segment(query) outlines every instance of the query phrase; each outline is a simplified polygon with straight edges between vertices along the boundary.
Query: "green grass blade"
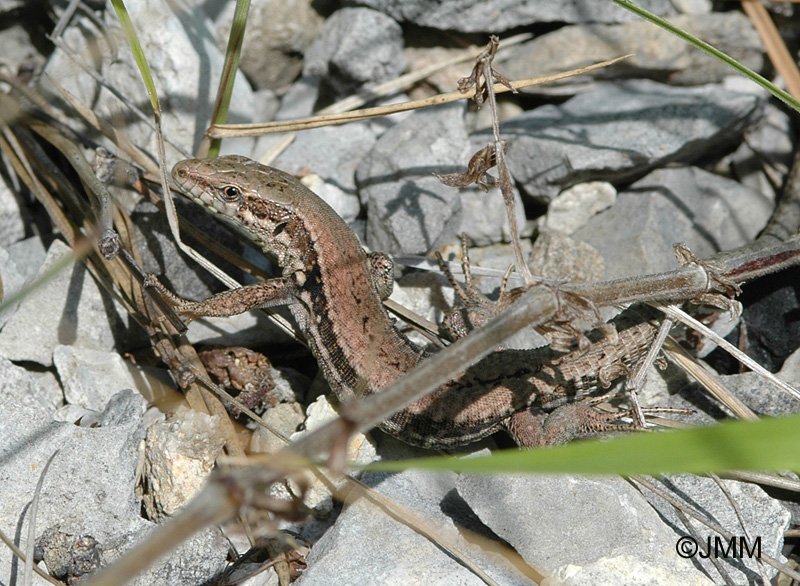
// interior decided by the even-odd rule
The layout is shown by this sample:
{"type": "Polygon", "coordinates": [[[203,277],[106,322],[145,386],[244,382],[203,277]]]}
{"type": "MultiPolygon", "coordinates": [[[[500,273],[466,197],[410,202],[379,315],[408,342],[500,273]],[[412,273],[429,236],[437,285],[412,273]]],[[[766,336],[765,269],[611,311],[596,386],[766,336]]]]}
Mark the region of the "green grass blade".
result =
{"type": "Polygon", "coordinates": [[[393,471],[415,468],[475,473],[519,473],[523,472],[601,474],[654,474],[688,472],[699,473],[732,470],[800,470],[800,414],[789,417],[766,419],[753,423],[739,421],[688,430],[633,434],[606,440],[578,441],[564,446],[548,449],[501,451],[488,456],[472,458],[435,457],[412,460],[379,462],[369,466],[369,469],[393,471]]]}
{"type": "Polygon", "coordinates": [[[145,56],[134,27],[131,21],[123,0],[111,0],[113,6],[133,54],[136,63],[141,75],[151,102],[151,106],[158,117],[160,118],[160,108],[157,91],[145,56]]]}
{"type": "MultiPolygon", "coordinates": [[[[212,124],[222,124],[226,122],[232,94],[246,27],[246,22],[250,4],[250,0],[237,0],[227,47],[224,65],[217,93],[217,97],[212,118],[212,124]]],[[[214,157],[218,155],[221,144],[221,139],[213,139],[209,149],[209,156],[214,157]]]]}
{"type": "Polygon", "coordinates": [[[789,93],[779,88],[765,78],[711,45],[692,35],[660,17],[627,0],[611,0],[611,1],[668,31],[703,51],[722,61],[746,77],[750,79],[796,110],[800,112],[800,102],[789,93]]]}

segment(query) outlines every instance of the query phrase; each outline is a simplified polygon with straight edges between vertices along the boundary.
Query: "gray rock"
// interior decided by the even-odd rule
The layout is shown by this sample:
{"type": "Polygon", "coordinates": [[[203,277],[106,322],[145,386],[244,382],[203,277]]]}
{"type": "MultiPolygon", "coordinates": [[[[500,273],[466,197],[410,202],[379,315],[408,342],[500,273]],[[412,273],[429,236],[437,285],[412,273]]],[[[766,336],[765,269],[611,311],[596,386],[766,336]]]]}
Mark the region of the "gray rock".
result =
{"type": "MultiPolygon", "coordinates": [[[[435,271],[413,271],[405,274],[395,281],[393,290],[390,299],[406,308],[436,324],[441,324],[445,311],[453,307],[454,301],[454,292],[443,275],[435,271]]],[[[425,346],[428,342],[420,339],[421,345],[425,346]]]]}
{"type": "MultiPolygon", "coordinates": [[[[800,340],[800,322],[794,318],[800,308],[800,304],[794,284],[800,277],[800,270],[794,267],[762,277],[747,293],[748,303],[745,305],[742,318],[746,325],[746,340],[747,354],[753,358],[768,370],[773,371],[780,369],[785,359],[798,349],[798,340],[800,340]]],[[[720,367],[725,368],[724,362],[720,367]]]]}
{"type": "Polygon", "coordinates": [[[303,76],[293,84],[283,96],[279,110],[276,114],[275,120],[288,120],[310,116],[313,112],[320,93],[320,80],[316,77],[303,76]]]}
{"type": "MultiPolygon", "coordinates": [[[[217,279],[191,260],[179,249],[170,232],[164,213],[148,201],[140,201],[131,214],[134,231],[141,255],[143,268],[146,272],[158,275],[162,283],[181,298],[202,299],[220,290],[221,286],[217,279]]],[[[205,237],[232,250],[241,250],[242,245],[230,230],[226,229],[207,212],[197,205],[179,198],[175,203],[183,222],[198,228],[205,237]]],[[[242,280],[243,272],[229,264],[221,264],[222,268],[233,277],[242,280]]],[[[188,235],[185,240],[194,247],[195,241],[188,235]]],[[[260,266],[265,267],[266,259],[262,256],[260,266]]]]}
{"type": "MultiPolygon", "coordinates": [[[[271,428],[288,437],[297,431],[298,427],[302,424],[305,418],[302,407],[297,403],[281,403],[269,409],[262,416],[262,420],[271,428]]],[[[273,453],[286,446],[285,442],[259,424],[251,437],[250,448],[250,453],[273,453]]]]}
{"type": "Polygon", "coordinates": [[[746,132],[746,139],[726,160],[734,177],[742,183],[770,197],[774,197],[776,190],[782,186],[790,168],[795,150],[795,143],[791,120],[788,114],[773,104],[767,103],[765,117],[746,132]]]}
{"type": "MultiPolygon", "coordinates": [[[[464,2],[460,0],[356,0],[355,3],[379,10],[398,20],[441,30],[454,30],[462,32],[485,32],[498,33],[506,30],[539,22],[627,22],[640,18],[611,2],[597,2],[590,0],[539,0],[532,2],[525,0],[500,0],[477,2],[464,2]]],[[[659,15],[674,13],[673,3],[665,0],[642,0],[637,4],[659,15]]]]}
{"type": "MultiPolygon", "coordinates": [[[[149,64],[161,101],[164,134],[186,153],[195,152],[209,123],[213,107],[214,92],[222,71],[223,56],[217,47],[212,34],[213,25],[199,4],[174,12],[170,5],[159,0],[144,0],[126,6],[149,64]],[[195,37],[189,37],[188,30],[196,33],[195,37]]],[[[109,3],[101,29],[89,18],[74,18],[64,33],[64,41],[75,53],[96,58],[98,63],[92,62],[107,83],[136,103],[147,104],[147,98],[140,74],[127,43],[107,43],[108,38],[124,38],[117,16],[109,3]]],[[[82,104],[92,104],[97,115],[107,120],[119,119],[119,112],[127,107],[85,73],[59,48],[49,58],[42,81],[42,90],[54,105],[61,103],[60,93],[46,80],[51,77],[74,95],[82,104]]],[[[228,119],[230,123],[250,122],[254,107],[251,87],[242,74],[235,81],[228,119]]],[[[157,153],[155,136],[149,116],[147,124],[131,114],[126,120],[125,131],[127,139],[141,148],[157,153]]],[[[252,138],[225,139],[222,145],[223,153],[250,154],[254,142],[252,138]]],[[[168,167],[185,156],[167,147],[168,167]]],[[[108,145],[112,152],[116,152],[116,147],[108,145]]]]}
{"type": "MultiPolygon", "coordinates": [[[[316,77],[301,77],[291,85],[281,99],[278,109],[274,114],[274,120],[292,120],[309,116],[314,112],[320,91],[320,80],[316,77]]],[[[254,151],[254,159],[267,162],[272,161],[285,150],[287,138],[285,134],[269,134],[258,137],[254,151]]]]}
{"type": "MultiPolygon", "coordinates": [[[[128,586],[194,586],[211,582],[226,568],[229,545],[218,529],[212,528],[193,535],[174,550],[166,559],[156,563],[155,567],[145,570],[128,583],[128,586]]],[[[147,539],[147,532],[141,531],[125,545],[129,546],[147,539]]],[[[148,524],[149,528],[155,531],[153,524],[148,524]]],[[[120,552],[113,552],[115,559],[120,552]]],[[[109,562],[114,561],[109,554],[109,562]]]]}
{"type": "MultiPolygon", "coordinates": [[[[751,371],[736,375],[719,376],[721,382],[738,398],[753,411],[760,415],[769,416],[780,416],[800,412],[800,399],[794,397],[757,374],[751,371]]],[[[777,376],[783,380],[787,380],[783,370],[777,376]]],[[[796,377],[791,383],[797,388],[799,381],[796,377]]]]}
{"type": "Polygon", "coordinates": [[[51,414],[53,410],[61,406],[63,402],[63,394],[60,386],[53,373],[34,373],[22,367],[15,365],[7,359],[0,357],[0,380],[4,382],[0,386],[0,402],[10,401],[43,414],[51,414]]]}
{"type": "Polygon", "coordinates": [[[74,346],[57,345],[53,353],[53,361],[63,385],[65,397],[68,403],[79,405],[91,410],[102,411],[112,396],[122,390],[135,388],[136,384],[125,362],[118,353],[100,351],[74,346]]]}
{"type": "MultiPolygon", "coordinates": [[[[547,75],[575,69],[630,53],[631,57],[616,65],[555,83],[556,87],[578,87],[586,84],[588,79],[608,79],[642,77],[678,85],[693,85],[719,82],[732,73],[730,67],[704,52],[698,50],[671,33],[643,19],[622,24],[608,25],[600,24],[566,26],[498,54],[498,67],[510,79],[525,79],[533,76],[531,64],[536,63],[535,75],[547,75]]],[[[680,15],[670,19],[673,24],[701,38],[756,71],[761,71],[765,63],[763,45],[749,18],[740,12],[731,11],[723,13],[680,15]]],[[[553,83],[524,89],[527,92],[552,91],[553,83]]]]}
{"type": "Polygon", "coordinates": [[[546,202],[566,187],[591,180],[605,180],[613,183],[631,180],[653,168],[671,162],[688,162],[726,147],[762,115],[764,102],[756,96],[732,93],[714,85],[688,88],[677,88],[644,80],[633,80],[608,85],[575,97],[560,106],[545,105],[501,124],[501,134],[508,139],[508,157],[511,173],[528,195],[546,202]]]}
{"type": "Polygon", "coordinates": [[[785,360],[779,374],[781,378],[796,387],[800,386],[800,351],[795,351],[785,360]]]}
{"type": "MultiPolygon", "coordinates": [[[[461,225],[456,229],[457,234],[466,233],[472,246],[486,246],[501,242],[511,242],[511,235],[507,208],[499,188],[485,192],[473,185],[465,188],[460,188],[455,192],[461,201],[461,225]]],[[[525,209],[519,192],[516,187],[512,187],[514,198],[514,213],[519,233],[524,231],[526,223],[525,209]]],[[[496,175],[496,169],[492,172],[496,175]]]]}
{"type": "MultiPolygon", "coordinates": [[[[485,44],[476,39],[466,45],[467,39],[462,37],[450,39],[445,38],[439,30],[421,28],[406,31],[406,45],[404,49],[404,55],[408,71],[417,71],[436,65],[440,67],[424,79],[425,87],[437,93],[457,91],[457,80],[469,74],[471,69],[474,65],[474,58],[485,48],[485,44]],[[461,62],[455,61],[467,55],[474,57],[472,62],[466,60],[461,62]],[[442,67],[446,63],[450,64],[442,67]]],[[[423,97],[430,94],[425,93],[414,97],[423,97]]]]}
{"type": "MultiPolygon", "coordinates": [[[[90,428],[54,422],[37,410],[25,407],[12,400],[0,401],[0,480],[3,486],[3,501],[0,507],[0,526],[19,532],[19,544],[25,549],[30,502],[43,466],[49,457],[58,450],[43,485],[36,522],[36,537],[56,531],[78,536],[90,536],[98,542],[105,562],[117,557],[155,527],[139,516],[140,506],[134,495],[138,446],[144,435],[142,423],[143,399],[129,391],[114,398],[100,420],[106,425],[90,428]]],[[[227,549],[216,530],[205,532],[132,584],[193,585],[207,580],[224,566],[227,549]]],[[[12,563],[9,549],[0,547],[0,583],[21,583],[22,564],[12,563]]]]}
{"type": "Polygon", "coordinates": [[[557,230],[566,234],[572,234],[593,216],[613,205],[617,197],[617,192],[613,185],[607,182],[596,181],[574,185],[560,193],[550,204],[542,225],[549,230],[557,230]]]}
{"type": "Polygon", "coordinates": [[[693,167],[659,169],[633,184],[619,195],[615,205],[593,218],[575,233],[575,237],[590,244],[602,254],[605,260],[606,279],[670,270],[678,266],[673,253],[673,243],[685,242],[699,258],[737,246],[752,240],[766,223],[772,211],[772,203],[763,196],[738,183],[693,167]]]}
{"type": "MultiPolygon", "coordinates": [[[[22,301],[19,308],[0,332],[0,355],[12,360],[31,361],[51,367],[54,347],[65,343],[91,349],[108,351],[115,347],[115,339],[124,340],[127,345],[137,340],[127,332],[128,315],[122,307],[108,299],[85,269],[84,265],[72,259],[41,287],[35,290],[22,301]]],[[[46,274],[72,254],[71,248],[56,239],[49,249],[47,258],[40,270],[38,276],[46,274]]],[[[137,336],[139,331],[138,326],[134,326],[137,336]]]]}
{"type": "MultiPolygon", "coordinates": [[[[753,372],[747,372],[740,374],[718,376],[722,383],[738,398],[753,411],[760,415],[773,417],[800,412],[800,400],[753,372]]],[[[796,351],[784,362],[783,366],[776,376],[796,389],[800,387],[800,351],[796,351]]],[[[697,382],[691,382],[689,387],[682,390],[682,394],[705,393],[697,382]]]]}
{"type": "MultiPolygon", "coordinates": [[[[300,177],[302,182],[323,199],[348,223],[354,222],[361,209],[355,185],[355,169],[359,162],[376,142],[378,136],[407,116],[407,114],[400,114],[392,117],[317,128],[298,132],[290,144],[273,157],[270,149],[283,141],[284,135],[268,135],[261,137],[256,151],[261,159],[269,160],[271,165],[300,177]]],[[[313,77],[303,77],[289,88],[276,115],[277,120],[288,120],[312,115],[320,93],[319,80],[313,77]]],[[[386,104],[402,100],[404,96],[394,96],[388,100],[381,100],[379,104],[386,104]]]]}
{"type": "Polygon", "coordinates": [[[47,27],[53,25],[48,23],[49,16],[45,10],[30,10],[25,2],[16,0],[3,0],[0,4],[0,19],[7,23],[0,32],[0,61],[8,70],[11,75],[19,74],[24,78],[33,68],[43,66],[44,60],[37,46],[42,47],[38,42],[43,30],[47,27]]]}
{"type": "MultiPolygon", "coordinates": [[[[257,89],[280,88],[289,85],[299,74],[303,67],[303,54],[309,46],[323,22],[322,17],[313,9],[311,0],[270,0],[251,4],[247,17],[246,40],[242,47],[240,66],[257,89]]],[[[224,10],[216,20],[217,40],[220,50],[224,51],[227,45],[235,4],[227,3],[224,10]]]]}
{"type": "Polygon", "coordinates": [[[429,252],[456,238],[456,233],[461,226],[461,201],[456,190],[443,184],[433,175],[464,171],[453,162],[470,160],[469,143],[463,119],[463,104],[418,111],[382,135],[372,150],[359,165],[356,175],[360,195],[367,205],[367,244],[372,249],[394,254],[415,254],[429,252]]]}
{"type": "Polygon", "coordinates": [[[599,281],[603,279],[604,273],[604,258],[591,246],[557,231],[544,230],[540,232],[534,244],[528,264],[531,271],[534,275],[555,281],[573,283],[599,281]]]}
{"type": "Polygon", "coordinates": [[[10,303],[0,314],[0,328],[7,322],[19,306],[21,299],[12,300],[24,287],[30,283],[44,261],[46,253],[41,240],[37,237],[32,237],[15,243],[5,248],[0,247],[0,277],[3,289],[3,303],[10,303]]]}
{"type": "Polygon", "coordinates": [[[465,524],[467,529],[479,532],[484,528],[475,522],[454,489],[455,475],[451,473],[429,474],[413,471],[407,471],[391,476],[364,475],[363,482],[404,509],[397,521],[375,505],[362,498],[354,501],[339,515],[335,524],[313,547],[307,559],[308,568],[297,582],[297,586],[329,585],[333,575],[341,583],[352,585],[428,584],[433,586],[480,585],[484,582],[428,539],[405,525],[402,521],[414,522],[405,511],[409,511],[427,527],[434,531],[439,539],[463,553],[500,584],[506,586],[529,583],[525,577],[513,571],[500,555],[487,554],[462,536],[460,530],[465,524]],[[370,544],[366,547],[352,548],[353,543],[370,544]]]}
{"type": "Polygon", "coordinates": [[[254,92],[254,99],[256,106],[255,113],[253,117],[255,121],[264,122],[273,121],[280,107],[281,102],[277,92],[270,89],[262,89],[254,92]]]}
{"type": "Polygon", "coordinates": [[[458,492],[486,526],[509,544],[532,566],[554,580],[547,584],[559,584],[561,579],[570,585],[663,584],[686,585],[691,584],[708,585],[712,584],[689,561],[681,558],[675,552],[676,535],[662,521],[641,494],[623,479],[615,477],[581,477],[562,475],[474,475],[463,475],[455,482],[458,492]]]}
{"type": "Polygon", "coordinates": [[[21,216],[19,203],[13,192],[4,181],[0,181],[0,246],[7,246],[23,238],[25,234],[25,225],[21,216]]]}
{"type": "Polygon", "coordinates": [[[374,144],[381,129],[373,123],[366,121],[337,126],[318,128],[299,133],[293,142],[271,165],[301,177],[302,182],[333,207],[336,212],[347,222],[352,222],[360,212],[360,205],[355,186],[355,170],[358,163],[374,144]]]}
{"type": "Polygon", "coordinates": [[[307,76],[318,76],[325,79],[338,94],[345,94],[368,82],[382,82],[397,77],[406,65],[402,56],[403,42],[402,29],[396,21],[380,12],[365,8],[342,8],[328,18],[307,53],[303,73],[307,76]]]}
{"type": "Polygon", "coordinates": [[[32,237],[17,242],[7,247],[11,259],[15,264],[17,269],[27,283],[35,276],[45,259],[47,252],[41,239],[37,237],[32,237]]]}
{"type": "MultiPolygon", "coordinates": [[[[30,499],[43,465],[54,451],[59,450],[45,481],[37,521],[38,533],[56,523],[77,533],[87,532],[106,544],[116,531],[125,533],[141,526],[134,494],[136,454],[136,445],[143,436],[140,414],[134,413],[125,424],[112,427],[88,429],[69,424],[53,423],[43,414],[23,407],[14,401],[3,401],[0,405],[4,423],[0,432],[3,437],[0,459],[3,463],[0,472],[4,485],[3,526],[14,527],[19,522],[30,499]],[[111,519],[119,519],[115,527],[108,526],[111,519]]],[[[5,558],[9,553],[6,549],[0,555],[5,558]]],[[[0,567],[9,568],[7,560],[0,567]]]]}
{"type": "MultiPolygon", "coordinates": [[[[303,505],[314,511],[313,516],[319,518],[327,518],[331,513],[335,504],[332,498],[331,489],[332,484],[340,490],[346,489],[348,483],[339,478],[330,482],[323,481],[319,478],[309,479],[303,505]]],[[[305,420],[301,430],[289,435],[290,442],[295,442],[317,429],[339,417],[338,413],[329,399],[330,392],[323,392],[306,409],[305,420]]],[[[347,460],[358,466],[363,466],[376,460],[376,451],[374,441],[364,433],[360,432],[351,436],[348,440],[346,448],[347,460]]],[[[285,499],[292,498],[290,494],[281,488],[272,491],[273,496],[285,499]]],[[[315,531],[313,520],[310,531],[315,531]]],[[[356,477],[361,475],[356,471],[356,477]]]]}
{"type": "Polygon", "coordinates": [[[20,9],[25,6],[25,0],[0,0],[0,12],[9,12],[20,9]]]}
{"type": "MultiPolygon", "coordinates": [[[[782,558],[783,534],[788,527],[791,515],[780,502],[767,495],[762,488],[756,485],[727,479],[722,481],[736,503],[750,538],[746,541],[751,547],[756,537],[760,537],[762,553],[778,559],[782,558]]],[[[667,490],[694,509],[700,511],[735,536],[744,536],[742,526],[729,500],[712,479],[690,475],[682,475],[649,480],[661,488],[667,490]]],[[[746,554],[738,558],[734,556],[718,557],[735,584],[745,585],[761,582],[756,560],[746,554]]],[[[644,496],[675,531],[678,535],[685,536],[689,534],[682,522],[678,518],[672,506],[652,492],[642,489],[644,496]]],[[[716,583],[724,582],[710,560],[697,556],[693,558],[716,583]]],[[[699,523],[693,521],[692,526],[701,536],[700,545],[704,546],[709,535],[713,546],[715,533],[711,532],[699,523]]],[[[764,564],[768,579],[773,577],[778,571],[764,564]]],[[[723,540],[723,547],[727,545],[727,540],[723,540]]]]}
{"type": "MultiPolygon", "coordinates": [[[[0,246],[0,277],[3,289],[3,302],[8,303],[22,289],[24,282],[24,278],[8,251],[0,246]]],[[[0,327],[8,320],[19,305],[19,300],[11,303],[0,312],[0,327]]]]}

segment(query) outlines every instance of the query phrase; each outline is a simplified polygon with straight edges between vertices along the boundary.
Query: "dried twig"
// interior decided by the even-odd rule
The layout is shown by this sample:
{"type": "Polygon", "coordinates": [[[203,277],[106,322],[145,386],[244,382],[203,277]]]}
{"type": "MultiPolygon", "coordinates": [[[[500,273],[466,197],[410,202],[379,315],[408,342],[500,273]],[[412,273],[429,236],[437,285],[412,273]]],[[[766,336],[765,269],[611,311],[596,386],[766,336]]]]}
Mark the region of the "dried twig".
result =
{"type": "Polygon", "coordinates": [[[499,39],[492,35],[487,46],[476,59],[476,63],[470,75],[459,80],[458,85],[459,91],[463,93],[474,91],[474,99],[479,108],[487,102],[491,113],[494,142],[476,153],[470,160],[467,173],[439,177],[445,184],[463,187],[473,182],[486,191],[490,182],[486,173],[489,168],[497,165],[498,177],[496,182],[502,193],[507,212],[511,235],[511,241],[515,252],[517,267],[528,287],[535,283],[523,255],[515,213],[515,201],[511,176],[505,158],[506,144],[500,139],[499,118],[495,93],[495,80],[514,93],[519,93],[507,78],[493,68],[493,59],[499,47],[499,39]]]}

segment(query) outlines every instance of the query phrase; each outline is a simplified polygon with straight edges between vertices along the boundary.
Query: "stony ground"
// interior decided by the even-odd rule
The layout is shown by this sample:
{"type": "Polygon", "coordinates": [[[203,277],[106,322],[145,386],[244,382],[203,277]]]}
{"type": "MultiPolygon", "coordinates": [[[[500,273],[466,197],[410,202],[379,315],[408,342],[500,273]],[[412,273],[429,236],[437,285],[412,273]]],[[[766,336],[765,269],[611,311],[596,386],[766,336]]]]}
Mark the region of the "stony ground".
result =
{"type": "MultiPolygon", "coordinates": [[[[492,33],[502,37],[496,67],[511,80],[556,73],[629,53],[635,56],[609,68],[499,98],[500,127],[514,184],[515,212],[533,272],[555,280],[600,280],[674,269],[673,243],[684,242],[700,257],[750,242],[767,223],[794,159],[794,113],[720,63],[608,1],[355,1],[263,0],[252,6],[229,122],[301,118],[354,93],[383,105],[453,91],[492,33]],[[466,58],[388,96],[375,97],[376,85],[459,55],[466,58]]],[[[33,491],[46,460],[57,450],[39,501],[35,535],[41,556],[51,574],[78,584],[82,573],[119,556],[195,492],[223,449],[218,419],[182,407],[165,368],[130,359],[150,345],[141,329],[73,256],[29,194],[4,171],[0,185],[0,274],[6,299],[57,266],[54,278],[0,312],[0,529],[24,548],[33,491]]],[[[306,541],[305,568],[296,584],[482,584],[480,576],[404,521],[414,516],[500,584],[524,584],[550,576],[548,584],[749,584],[761,580],[753,560],[728,560],[719,571],[707,560],[681,559],[674,547],[688,529],[664,500],[621,477],[432,475],[412,471],[392,475],[364,474],[362,481],[409,512],[397,519],[363,499],[342,508],[319,486],[312,491],[313,521],[285,526],[306,541]]],[[[461,172],[472,154],[491,140],[491,120],[485,110],[461,103],[298,133],[289,146],[276,151],[281,136],[225,140],[222,151],[251,156],[293,173],[330,203],[368,245],[411,265],[437,250],[454,259],[460,233],[467,232],[475,264],[503,272],[513,260],[506,209],[498,192],[446,187],[433,174],[461,172]]],[[[57,49],[45,37],[64,13],[63,2],[0,0],[0,61],[6,71],[64,109],[57,84],[120,128],[132,143],[155,153],[153,131],[130,111],[148,105],[111,5],[91,1],[69,20],[57,49]],[[99,88],[81,67],[89,62],[128,103],[99,88]]],[[[208,123],[233,7],[230,2],[173,4],[159,0],[127,1],[163,101],[168,166],[194,152],[208,123]]],[[[332,415],[311,356],[259,315],[192,323],[190,341],[262,349],[278,366],[264,419],[289,434],[332,415]]],[[[800,384],[796,272],[789,270],[745,289],[743,326],[721,319],[731,339],[791,384],[800,384]]],[[[733,4],[696,0],[639,2],[770,78],[775,76],[752,22],[733,4]]],[[[180,258],[154,205],[119,193],[135,224],[145,265],[184,297],[203,298],[220,286],[180,258]]],[[[764,555],[795,555],[783,532],[796,525],[796,494],[767,492],[755,484],[725,481],[750,534],[760,536],[764,555]]],[[[218,529],[203,532],[134,584],[206,584],[226,568],[231,546],[218,529]]],[[[760,415],[800,411],[800,404],[736,366],[705,342],[695,345],[743,401],[760,415]]],[[[708,422],[727,413],[674,368],[650,373],[643,402],[696,409],[694,420],[708,422]]],[[[737,535],[743,533],[735,512],[712,479],[681,475],[655,481],[737,535]]],[[[441,274],[405,269],[393,298],[436,322],[452,294],[441,274]]],[[[379,433],[375,439],[361,438],[361,459],[406,457],[420,454],[379,433]]],[[[772,14],[796,57],[796,9],[775,3],[772,14]]],[[[0,549],[0,584],[20,583],[23,564],[0,549]]],[[[275,441],[257,432],[248,441],[253,452],[271,450],[275,441]]],[[[225,531],[240,554],[249,544],[233,529],[225,531]]],[[[209,237],[237,246],[229,234],[208,226],[209,237]]],[[[479,283],[489,293],[497,288],[500,278],[491,275],[479,283]]],[[[243,583],[278,583],[271,571],[243,583]]],[[[494,449],[488,440],[468,451],[494,449]]],[[[82,129],[66,108],[62,118],[82,129]]]]}

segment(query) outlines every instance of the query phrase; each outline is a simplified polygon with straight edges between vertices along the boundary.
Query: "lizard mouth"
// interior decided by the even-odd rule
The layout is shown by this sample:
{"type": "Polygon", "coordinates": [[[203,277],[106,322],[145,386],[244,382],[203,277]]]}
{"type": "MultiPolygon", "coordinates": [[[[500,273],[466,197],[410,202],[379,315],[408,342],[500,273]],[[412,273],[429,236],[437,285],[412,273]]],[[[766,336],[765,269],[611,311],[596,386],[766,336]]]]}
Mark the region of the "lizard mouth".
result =
{"type": "Polygon", "coordinates": [[[214,206],[214,199],[210,192],[208,182],[203,178],[216,171],[210,160],[189,159],[177,162],[172,169],[172,177],[182,193],[190,199],[220,216],[220,211],[214,206]]]}

